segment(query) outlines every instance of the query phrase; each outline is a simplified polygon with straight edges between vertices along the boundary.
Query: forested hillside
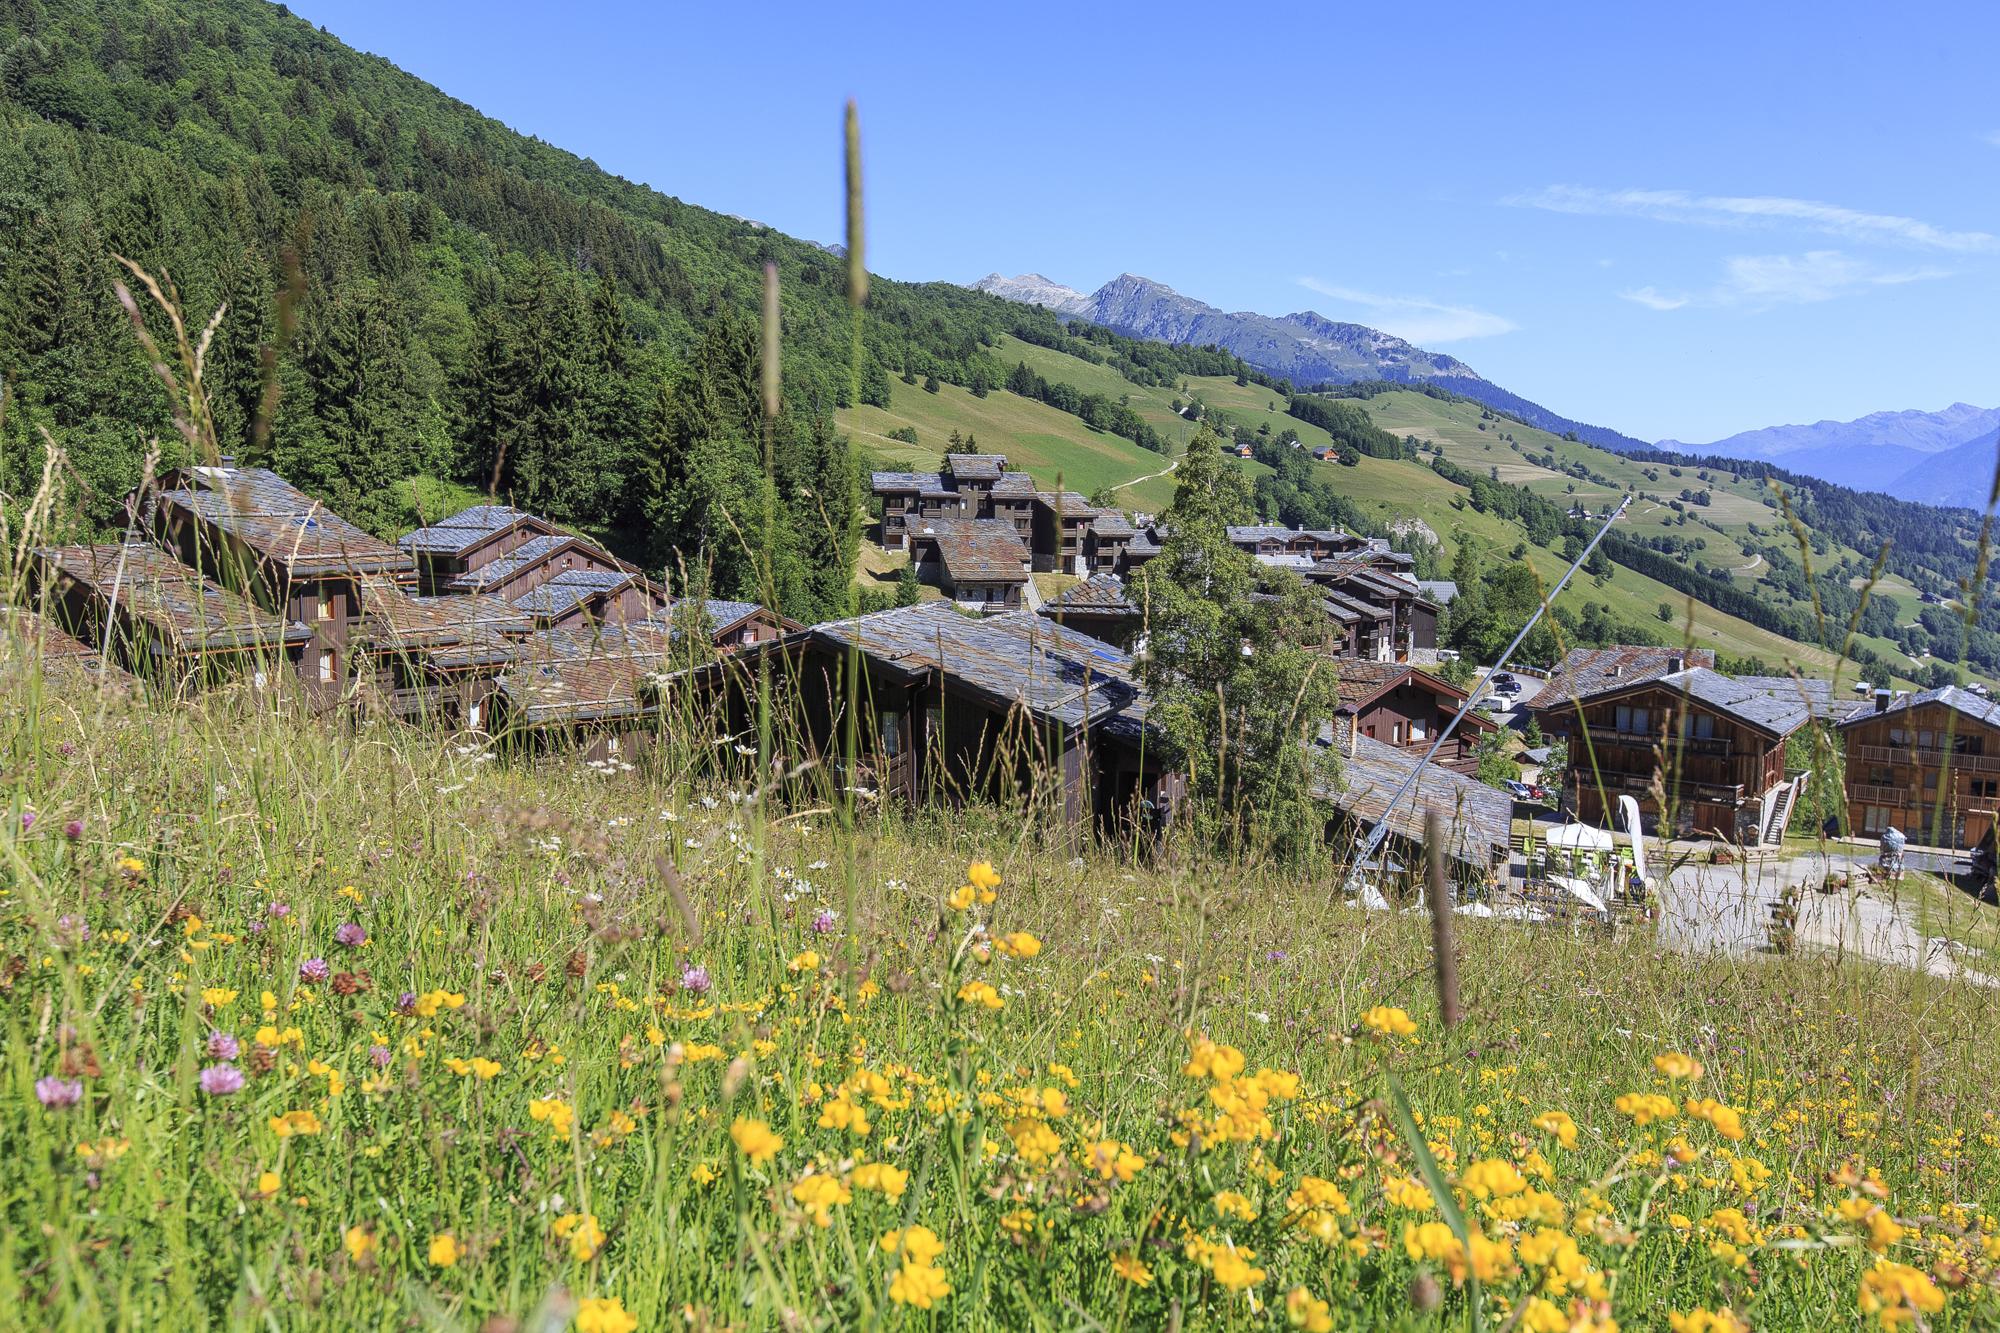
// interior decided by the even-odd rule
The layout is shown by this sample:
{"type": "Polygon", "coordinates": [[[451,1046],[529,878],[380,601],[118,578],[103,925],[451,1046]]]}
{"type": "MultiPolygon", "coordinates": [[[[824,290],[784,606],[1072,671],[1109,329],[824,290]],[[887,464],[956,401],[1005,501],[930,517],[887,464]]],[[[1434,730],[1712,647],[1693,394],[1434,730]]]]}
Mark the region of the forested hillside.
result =
{"type": "MultiPolygon", "coordinates": [[[[197,325],[226,303],[207,373],[224,447],[277,469],[383,532],[416,519],[410,477],[441,478],[500,493],[602,537],[621,553],[664,568],[677,551],[715,559],[719,586],[746,593],[743,547],[728,531],[762,510],[763,462],[754,322],[761,265],[775,262],[783,280],[785,413],[774,447],[777,490],[819,499],[813,511],[781,505],[773,546],[780,598],[799,615],[834,609],[855,535],[851,460],[830,415],[857,392],[843,261],[818,248],[639,187],[499,123],[262,1],[0,0],[0,367],[10,399],[0,443],[0,488],[18,498],[40,476],[44,427],[71,457],[75,523],[89,529],[114,524],[150,436],[174,450],[164,403],[112,295],[119,254],[173,279],[197,325]],[[264,344],[282,344],[280,398],[266,438],[254,438],[264,344]]],[[[885,401],[891,372],[970,383],[982,347],[1007,330],[1059,342],[1054,318],[953,286],[873,282],[861,331],[860,396],[885,401]]],[[[838,151],[829,107],[828,155],[838,151]]]]}

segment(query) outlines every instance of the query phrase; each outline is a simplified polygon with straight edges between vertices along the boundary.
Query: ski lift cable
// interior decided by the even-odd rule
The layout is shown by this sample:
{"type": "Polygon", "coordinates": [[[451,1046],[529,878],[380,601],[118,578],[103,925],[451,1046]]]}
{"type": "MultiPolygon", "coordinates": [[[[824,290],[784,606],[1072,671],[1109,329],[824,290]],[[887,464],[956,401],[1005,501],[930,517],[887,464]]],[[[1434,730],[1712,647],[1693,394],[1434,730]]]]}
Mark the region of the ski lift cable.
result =
{"type": "Polygon", "coordinates": [[[1628,493],[1576,558],[1493,665],[1489,668],[1450,721],[1440,732],[1420,762],[1391,797],[1358,853],[1348,883],[1351,888],[1358,874],[1358,866],[1372,858],[1387,836],[1390,816],[1396,807],[1417,785],[1426,765],[1430,764],[1498,672],[1505,668],[1514,653],[1576,572],[1586,562],[1615,522],[1626,512],[1633,498],[1628,493]]]}

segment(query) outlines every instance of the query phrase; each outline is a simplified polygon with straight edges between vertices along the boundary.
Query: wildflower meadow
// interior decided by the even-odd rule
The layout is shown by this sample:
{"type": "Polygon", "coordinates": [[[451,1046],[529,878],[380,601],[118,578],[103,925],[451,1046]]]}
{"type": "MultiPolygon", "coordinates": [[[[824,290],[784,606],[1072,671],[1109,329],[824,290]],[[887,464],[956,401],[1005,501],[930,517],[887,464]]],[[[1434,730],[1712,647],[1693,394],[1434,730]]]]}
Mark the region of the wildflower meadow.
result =
{"type": "Polygon", "coordinates": [[[1465,921],[1458,935],[1465,1021],[1445,1028],[1432,992],[1427,919],[1345,908],[1338,885],[1170,849],[1143,861],[1081,853],[1008,811],[777,808],[751,789],[646,768],[610,772],[362,722],[302,720],[227,690],[190,705],[151,704],[47,684],[17,658],[0,689],[0,1002],[6,1053],[0,1096],[0,1325],[29,1328],[807,1329],[812,1328],[1470,1328],[1534,1330],[1990,1327],[1999,1316],[2000,1190],[1989,997],[1963,985],[1825,956],[1738,960],[1666,954],[1646,936],[1465,921]]]}

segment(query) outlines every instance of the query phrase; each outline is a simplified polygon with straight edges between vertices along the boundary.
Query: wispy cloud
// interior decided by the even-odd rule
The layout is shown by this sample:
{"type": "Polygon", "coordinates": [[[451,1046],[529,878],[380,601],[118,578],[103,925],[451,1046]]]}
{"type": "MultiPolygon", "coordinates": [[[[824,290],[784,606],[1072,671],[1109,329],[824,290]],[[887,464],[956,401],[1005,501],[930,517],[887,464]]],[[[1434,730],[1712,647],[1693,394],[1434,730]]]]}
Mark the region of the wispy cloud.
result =
{"type": "Polygon", "coordinates": [[[1665,292],[1651,285],[1618,293],[1624,299],[1657,311],[1670,311],[1692,306],[1763,309],[1778,305],[1816,303],[1875,287],[1897,285],[1949,276],[1947,270],[1934,267],[1887,269],[1833,250],[1817,250],[1798,255],[1735,256],[1726,260],[1721,281],[1697,292],[1665,292]]]}
{"type": "Polygon", "coordinates": [[[1310,277],[1298,278],[1299,285],[1332,300],[1367,311],[1366,323],[1414,343],[1432,345],[1504,334],[1517,328],[1514,322],[1501,315],[1471,307],[1446,304],[1424,298],[1378,294],[1329,283],[1310,277]]]}
{"type": "Polygon", "coordinates": [[[1562,213],[1640,217],[1668,223],[1723,227],[1777,226],[1787,224],[1850,240],[1895,244],[1960,253],[2000,251],[2000,238],[1985,232],[1948,230],[1911,217],[1866,212],[1824,202],[1776,196],[1729,196],[1696,194],[1680,190],[1626,189],[1612,190],[1572,185],[1560,185],[1503,199],[1505,204],[1562,213]]]}
{"type": "Polygon", "coordinates": [[[2000,130],[1993,130],[1986,133],[1983,137],[1984,141],[1990,145],[2000,148],[2000,130]]]}

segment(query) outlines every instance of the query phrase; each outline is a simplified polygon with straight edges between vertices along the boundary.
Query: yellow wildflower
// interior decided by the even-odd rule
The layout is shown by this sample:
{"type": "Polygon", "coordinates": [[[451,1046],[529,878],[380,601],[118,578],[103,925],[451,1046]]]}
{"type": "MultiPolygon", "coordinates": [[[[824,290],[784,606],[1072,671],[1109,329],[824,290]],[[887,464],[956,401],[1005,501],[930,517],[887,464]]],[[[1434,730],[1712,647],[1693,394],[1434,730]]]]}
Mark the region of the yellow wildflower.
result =
{"type": "Polygon", "coordinates": [[[1388,1006],[1376,1006],[1365,1011],[1360,1018],[1361,1026],[1369,1032],[1381,1037],[1401,1037],[1414,1035],[1417,1031],[1417,1026],[1404,1009],[1388,1006]]]}
{"type": "Polygon", "coordinates": [[[784,1146],[784,1140],[760,1120],[740,1117],[732,1124],[731,1135],[739,1151],[755,1165],[762,1165],[771,1161],[784,1146]]]}

